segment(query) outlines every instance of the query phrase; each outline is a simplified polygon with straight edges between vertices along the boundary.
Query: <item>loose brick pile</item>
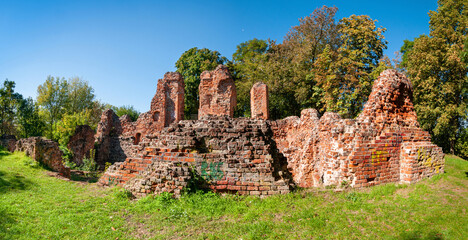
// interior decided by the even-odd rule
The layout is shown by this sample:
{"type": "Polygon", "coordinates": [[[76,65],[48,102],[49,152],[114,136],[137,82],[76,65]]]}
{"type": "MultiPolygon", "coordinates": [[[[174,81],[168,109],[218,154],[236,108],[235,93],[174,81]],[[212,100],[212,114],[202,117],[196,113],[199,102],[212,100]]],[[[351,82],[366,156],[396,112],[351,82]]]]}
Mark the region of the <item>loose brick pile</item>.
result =
{"type": "MultiPolygon", "coordinates": [[[[109,112],[104,113],[97,136],[98,142],[107,137],[110,143],[108,152],[121,151],[120,157],[125,156],[125,161],[116,158],[106,160],[114,163],[98,182],[103,185],[121,185],[137,196],[163,192],[171,192],[178,196],[184,189],[206,188],[214,191],[265,196],[280,193],[287,193],[297,185],[303,187],[336,186],[362,187],[391,182],[411,183],[444,171],[444,156],[441,149],[430,142],[430,135],[419,127],[412,103],[412,87],[410,81],[403,75],[393,70],[385,70],[375,82],[369,99],[360,115],[355,119],[342,119],[338,114],[327,112],[321,118],[315,109],[304,109],[299,117],[294,116],[275,121],[268,121],[268,94],[266,85],[256,84],[251,92],[251,99],[253,119],[241,118],[231,119],[235,102],[235,87],[226,67],[221,66],[212,72],[205,72],[201,75],[199,120],[181,120],[177,117],[172,117],[164,124],[165,128],[152,129],[152,125],[139,125],[124,117],[118,119],[109,112]],[[113,129],[116,134],[112,135],[108,129],[113,129]]],[[[183,84],[177,79],[176,87],[162,88],[161,93],[173,100],[181,95],[171,93],[183,84]]],[[[139,119],[153,119],[150,112],[141,115],[139,119]]],[[[171,105],[166,104],[163,111],[173,112],[171,105]]],[[[158,101],[167,101],[158,98],[151,106],[156,106],[158,101]]]]}
{"type": "Polygon", "coordinates": [[[21,151],[25,152],[27,156],[29,156],[33,159],[47,166],[53,170],[59,172],[59,174],[65,177],[70,178],[70,168],[64,166],[62,157],[63,153],[60,149],[58,143],[48,139],[41,137],[32,137],[28,138],[24,138],[17,141],[16,146],[16,151],[21,151]]]}

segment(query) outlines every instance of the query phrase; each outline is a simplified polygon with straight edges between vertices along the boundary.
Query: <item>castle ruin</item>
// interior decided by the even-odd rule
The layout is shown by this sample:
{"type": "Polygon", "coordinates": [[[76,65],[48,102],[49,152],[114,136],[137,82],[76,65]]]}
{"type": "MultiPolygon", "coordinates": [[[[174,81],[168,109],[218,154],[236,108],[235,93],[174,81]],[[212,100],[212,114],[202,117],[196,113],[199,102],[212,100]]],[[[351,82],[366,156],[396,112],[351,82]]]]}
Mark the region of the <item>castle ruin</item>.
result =
{"type": "Polygon", "coordinates": [[[431,143],[429,133],[420,129],[412,102],[412,83],[402,74],[394,70],[385,70],[375,82],[370,96],[361,114],[355,119],[342,119],[338,114],[329,112],[320,117],[315,109],[304,109],[299,117],[294,116],[279,120],[268,120],[268,87],[262,83],[255,84],[251,91],[251,106],[252,118],[232,118],[236,101],[235,84],[225,66],[219,66],[214,71],[201,73],[199,120],[183,120],[184,83],[181,75],[177,73],[166,73],[163,79],[159,80],[157,90],[149,112],[141,114],[137,121],[132,122],[125,116],[118,118],[110,109],[103,113],[96,135],[98,163],[102,165],[106,162],[114,163],[98,181],[103,185],[120,185],[138,196],[169,191],[177,195],[187,189],[202,188],[220,192],[265,196],[289,192],[297,186],[304,187],[337,186],[363,187],[392,182],[401,183],[410,183],[444,172],[444,155],[441,148],[431,143]]]}

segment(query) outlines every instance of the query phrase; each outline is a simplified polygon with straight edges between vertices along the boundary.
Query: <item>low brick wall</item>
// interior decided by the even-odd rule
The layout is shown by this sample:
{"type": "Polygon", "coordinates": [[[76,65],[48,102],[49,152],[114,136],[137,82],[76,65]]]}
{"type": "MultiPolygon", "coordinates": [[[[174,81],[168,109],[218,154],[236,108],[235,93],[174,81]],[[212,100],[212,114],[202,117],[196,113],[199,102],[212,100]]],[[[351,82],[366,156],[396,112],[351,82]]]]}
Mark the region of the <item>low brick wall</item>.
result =
{"type": "Polygon", "coordinates": [[[39,162],[45,165],[55,171],[59,172],[59,174],[65,177],[70,178],[70,168],[64,166],[62,157],[63,153],[59,148],[58,143],[48,139],[41,137],[31,137],[29,138],[21,139],[17,141],[16,146],[16,151],[22,151],[26,153],[26,155],[39,162]]]}
{"type": "Polygon", "coordinates": [[[194,184],[198,188],[212,189],[217,192],[224,192],[264,196],[281,193],[287,193],[294,187],[286,168],[286,160],[271,144],[271,132],[267,122],[263,120],[241,119],[232,119],[228,117],[219,117],[207,116],[200,120],[195,121],[189,120],[182,121],[165,129],[157,136],[145,142],[140,143],[139,158],[129,158],[123,163],[118,163],[108,169],[99,182],[103,185],[119,185],[123,186],[138,196],[167,191],[179,195],[181,190],[190,184],[194,184]]]}
{"type": "Polygon", "coordinates": [[[17,141],[15,136],[13,135],[3,135],[1,136],[0,137],[0,146],[4,147],[6,149],[11,152],[15,152],[16,142],[17,141]]]}

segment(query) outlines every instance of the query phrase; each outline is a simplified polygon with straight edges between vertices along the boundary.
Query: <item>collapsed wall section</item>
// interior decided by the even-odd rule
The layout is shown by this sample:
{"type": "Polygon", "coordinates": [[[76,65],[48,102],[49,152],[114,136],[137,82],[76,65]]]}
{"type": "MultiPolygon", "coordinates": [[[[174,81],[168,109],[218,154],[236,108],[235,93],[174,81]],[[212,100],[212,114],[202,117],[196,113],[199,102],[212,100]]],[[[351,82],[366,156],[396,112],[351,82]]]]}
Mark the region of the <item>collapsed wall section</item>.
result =
{"type": "Polygon", "coordinates": [[[0,136],[0,146],[4,147],[6,149],[10,152],[14,152],[15,150],[16,142],[17,140],[15,136],[13,135],[4,135],[0,136]]]}
{"type": "Polygon", "coordinates": [[[97,131],[95,138],[97,144],[96,161],[102,168],[106,162],[112,163],[119,162],[123,162],[128,157],[136,156],[136,151],[135,146],[149,135],[154,135],[173,122],[181,121],[184,117],[184,89],[185,85],[181,74],[176,72],[167,72],[163,79],[159,79],[156,93],[152,100],[150,111],[141,114],[135,122],[132,122],[130,118],[125,115],[119,118],[113,111],[109,109],[103,112],[97,131]]]}
{"type": "Polygon", "coordinates": [[[362,187],[391,182],[413,182],[443,172],[444,164],[444,158],[441,148],[431,143],[429,133],[420,129],[412,103],[412,89],[410,81],[402,74],[394,70],[385,70],[374,83],[372,92],[361,114],[355,119],[342,119],[335,113],[326,113],[319,119],[316,111],[312,109],[303,111],[301,118],[292,117],[272,122],[274,137],[279,149],[288,159],[288,165],[294,180],[300,187],[307,187],[327,185],[349,185],[353,187],[362,187]]]}
{"type": "Polygon", "coordinates": [[[24,138],[17,141],[16,146],[16,151],[22,151],[26,153],[26,155],[30,157],[36,161],[41,163],[45,165],[55,171],[59,172],[59,174],[65,177],[70,178],[70,168],[64,166],[62,157],[63,153],[60,149],[58,143],[51,140],[40,137],[31,137],[29,138],[24,138]]]}
{"type": "MultiPolygon", "coordinates": [[[[231,119],[235,102],[235,88],[225,67],[218,67],[215,71],[202,73],[200,88],[200,120],[176,121],[163,129],[147,131],[145,136],[133,135],[138,127],[127,118],[107,117],[109,123],[118,122],[114,129],[122,129],[117,139],[120,145],[131,142],[129,150],[125,150],[126,159],[108,169],[99,182],[103,185],[122,185],[138,196],[168,191],[178,195],[185,189],[202,188],[223,192],[267,196],[272,194],[289,192],[295,185],[303,187],[336,186],[363,187],[392,182],[413,182],[444,172],[444,158],[441,148],[431,143],[429,133],[420,129],[412,103],[412,89],[410,81],[403,75],[393,70],[384,71],[375,82],[372,92],[361,114],[355,119],[343,119],[336,113],[327,112],[320,117],[315,109],[304,109],[299,117],[290,117],[280,120],[268,121],[268,112],[265,107],[268,103],[267,87],[259,84],[252,89],[252,119],[231,119]]],[[[170,108],[162,99],[153,103],[151,109],[170,108]]],[[[139,120],[151,118],[151,111],[140,116],[139,120]]]]}
{"type": "Polygon", "coordinates": [[[286,159],[278,153],[271,139],[270,127],[266,121],[241,118],[242,119],[233,119],[226,117],[207,116],[198,121],[188,120],[177,122],[163,130],[150,141],[140,143],[140,155],[135,158],[129,158],[123,163],[116,164],[106,172],[99,182],[104,185],[121,185],[130,190],[137,196],[166,191],[172,192],[177,195],[187,186],[210,189],[219,192],[224,192],[263,196],[289,192],[293,186],[286,167],[286,159]]]}

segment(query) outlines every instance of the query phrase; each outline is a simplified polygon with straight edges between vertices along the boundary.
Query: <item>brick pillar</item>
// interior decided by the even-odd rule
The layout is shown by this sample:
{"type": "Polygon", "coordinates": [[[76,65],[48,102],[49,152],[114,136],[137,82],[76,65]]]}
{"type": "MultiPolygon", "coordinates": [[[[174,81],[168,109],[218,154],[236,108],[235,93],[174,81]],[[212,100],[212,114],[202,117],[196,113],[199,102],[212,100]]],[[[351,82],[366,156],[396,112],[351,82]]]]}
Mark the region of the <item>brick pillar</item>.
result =
{"type": "Polygon", "coordinates": [[[268,86],[262,82],[258,82],[253,85],[253,86],[250,92],[251,113],[251,117],[254,118],[269,119],[269,110],[268,105],[269,107],[268,94],[268,86]]]}
{"type": "Polygon", "coordinates": [[[158,85],[156,94],[153,98],[151,104],[151,108],[150,112],[155,123],[156,130],[160,130],[165,127],[169,126],[171,123],[183,120],[184,116],[184,88],[185,86],[183,78],[181,74],[176,72],[169,72],[165,74],[163,79],[158,80],[158,85]]]}
{"type": "Polygon", "coordinates": [[[233,80],[226,66],[220,65],[213,71],[205,71],[200,75],[201,81],[199,87],[199,108],[198,115],[199,119],[207,115],[226,116],[233,117],[235,105],[237,104],[236,99],[236,88],[233,80]]]}

